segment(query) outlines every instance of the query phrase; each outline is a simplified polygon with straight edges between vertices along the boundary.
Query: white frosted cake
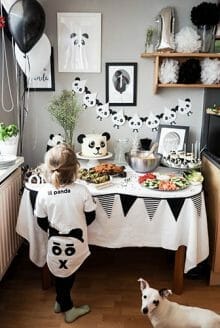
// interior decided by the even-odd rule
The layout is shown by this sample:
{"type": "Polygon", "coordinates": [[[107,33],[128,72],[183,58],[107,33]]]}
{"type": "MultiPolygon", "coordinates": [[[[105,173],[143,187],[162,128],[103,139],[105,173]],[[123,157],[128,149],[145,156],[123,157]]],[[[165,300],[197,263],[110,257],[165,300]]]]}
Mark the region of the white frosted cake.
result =
{"type": "Polygon", "coordinates": [[[107,147],[107,140],[111,137],[105,133],[101,135],[99,134],[92,134],[82,135],[78,136],[78,140],[81,145],[81,150],[80,155],[85,157],[94,158],[106,156],[108,154],[107,147]]]}

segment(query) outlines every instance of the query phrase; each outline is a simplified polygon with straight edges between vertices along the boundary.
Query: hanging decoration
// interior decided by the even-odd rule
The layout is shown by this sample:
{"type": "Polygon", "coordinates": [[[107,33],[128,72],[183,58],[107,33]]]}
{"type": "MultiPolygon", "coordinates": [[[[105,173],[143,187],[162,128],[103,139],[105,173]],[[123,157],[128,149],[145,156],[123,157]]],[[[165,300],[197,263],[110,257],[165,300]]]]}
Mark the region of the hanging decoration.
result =
{"type": "Polygon", "coordinates": [[[166,107],[164,108],[164,112],[162,118],[162,119],[165,124],[175,125],[176,123],[176,112],[173,110],[171,110],[166,107]]]}
{"type": "Polygon", "coordinates": [[[10,31],[15,41],[19,47],[21,51],[25,53],[31,50],[32,48],[38,41],[41,37],[43,33],[45,25],[45,15],[44,11],[42,7],[38,1],[34,0],[17,0],[11,7],[8,14],[8,23],[10,31]]]}
{"type": "Polygon", "coordinates": [[[101,122],[103,118],[105,118],[109,117],[110,114],[109,103],[104,103],[106,104],[99,103],[96,108],[97,117],[96,118],[100,120],[101,122]]]}
{"type": "Polygon", "coordinates": [[[123,110],[118,111],[120,112],[115,112],[112,116],[112,122],[115,124],[112,126],[116,128],[119,129],[119,127],[125,124],[126,120],[125,116],[124,115],[123,110]]]}
{"type": "Polygon", "coordinates": [[[163,113],[157,114],[150,112],[149,116],[141,117],[136,113],[132,116],[125,115],[122,109],[118,111],[113,110],[109,107],[109,103],[102,103],[97,97],[97,93],[91,93],[86,85],[86,80],[82,80],[78,77],[76,77],[72,84],[72,92],[80,94],[82,95],[83,106],[85,110],[88,106],[88,108],[95,107],[97,116],[96,117],[100,122],[110,117],[113,123],[114,128],[118,129],[122,126],[127,122],[129,127],[133,133],[137,134],[144,124],[148,128],[153,132],[158,131],[159,125],[162,122],[172,125],[176,125],[177,112],[181,113],[180,114],[189,116],[192,114],[192,110],[191,100],[188,98],[184,100],[179,99],[178,104],[174,108],[168,109],[166,106],[163,113]]]}
{"type": "Polygon", "coordinates": [[[143,123],[142,119],[137,115],[139,114],[135,114],[133,117],[129,118],[128,119],[129,126],[133,131],[134,132],[139,132],[139,129],[142,127],[143,123]]]}
{"type": "Polygon", "coordinates": [[[191,11],[191,19],[192,23],[196,26],[202,42],[201,47],[201,52],[214,52],[214,46],[215,36],[217,25],[219,21],[220,15],[218,5],[214,3],[208,2],[202,2],[197,6],[193,7],[191,11]]]}
{"type": "Polygon", "coordinates": [[[184,100],[180,99],[178,99],[178,103],[177,110],[180,114],[189,116],[192,115],[192,110],[191,112],[192,107],[191,102],[189,98],[188,98],[184,100]]]}

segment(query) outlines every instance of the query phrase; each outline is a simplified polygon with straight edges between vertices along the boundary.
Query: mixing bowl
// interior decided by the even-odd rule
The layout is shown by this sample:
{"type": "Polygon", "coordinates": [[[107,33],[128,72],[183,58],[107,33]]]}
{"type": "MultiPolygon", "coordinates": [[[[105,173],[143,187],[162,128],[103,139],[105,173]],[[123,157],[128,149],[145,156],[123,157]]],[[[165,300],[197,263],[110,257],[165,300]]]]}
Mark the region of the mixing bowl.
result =
{"type": "Polygon", "coordinates": [[[160,164],[162,155],[158,153],[154,153],[149,155],[149,157],[147,157],[149,153],[149,151],[143,150],[136,150],[134,151],[126,152],[125,154],[125,158],[130,167],[135,171],[139,173],[144,173],[154,171],[160,164]]]}

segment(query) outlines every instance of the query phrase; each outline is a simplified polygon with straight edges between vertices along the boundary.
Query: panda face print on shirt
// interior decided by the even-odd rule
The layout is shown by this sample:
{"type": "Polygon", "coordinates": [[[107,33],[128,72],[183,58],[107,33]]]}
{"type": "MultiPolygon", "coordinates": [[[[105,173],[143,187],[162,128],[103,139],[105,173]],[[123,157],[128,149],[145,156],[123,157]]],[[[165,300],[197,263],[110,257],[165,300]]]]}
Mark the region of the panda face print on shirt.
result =
{"type": "Polygon", "coordinates": [[[74,229],[70,231],[70,233],[65,235],[61,234],[49,237],[48,244],[47,263],[50,270],[55,276],[59,276],[66,277],[72,274],[75,270],[76,263],[78,263],[77,258],[79,256],[81,256],[81,249],[84,248],[84,241],[83,236],[82,238],[83,233],[81,229],[74,229]]]}

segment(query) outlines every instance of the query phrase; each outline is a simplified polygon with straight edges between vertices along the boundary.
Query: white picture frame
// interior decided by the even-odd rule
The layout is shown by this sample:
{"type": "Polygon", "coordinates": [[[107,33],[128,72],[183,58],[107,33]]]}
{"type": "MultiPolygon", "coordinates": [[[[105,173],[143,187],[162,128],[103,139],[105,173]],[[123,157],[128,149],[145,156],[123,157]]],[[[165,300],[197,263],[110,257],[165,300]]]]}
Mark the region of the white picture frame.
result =
{"type": "Polygon", "coordinates": [[[57,13],[57,25],[58,47],[58,72],[64,72],[101,72],[101,13],[80,13],[76,12],[74,13],[57,13]]]}
{"type": "Polygon", "coordinates": [[[171,151],[179,151],[184,150],[185,147],[186,149],[188,138],[189,130],[189,126],[182,126],[174,125],[176,126],[170,125],[159,125],[158,133],[157,137],[158,145],[158,153],[162,154],[163,156],[167,156],[170,152],[171,151]]]}

